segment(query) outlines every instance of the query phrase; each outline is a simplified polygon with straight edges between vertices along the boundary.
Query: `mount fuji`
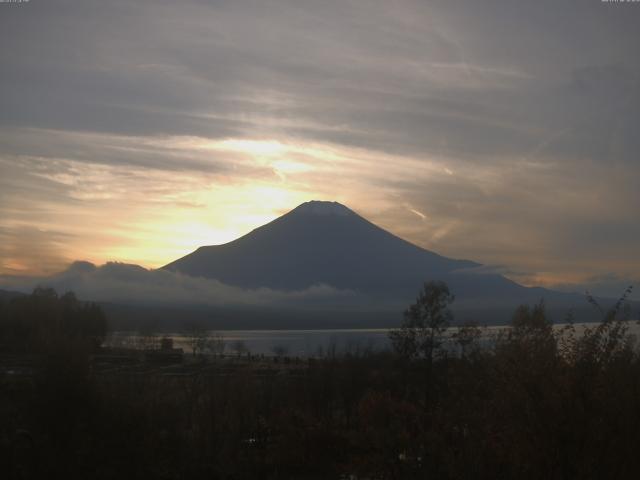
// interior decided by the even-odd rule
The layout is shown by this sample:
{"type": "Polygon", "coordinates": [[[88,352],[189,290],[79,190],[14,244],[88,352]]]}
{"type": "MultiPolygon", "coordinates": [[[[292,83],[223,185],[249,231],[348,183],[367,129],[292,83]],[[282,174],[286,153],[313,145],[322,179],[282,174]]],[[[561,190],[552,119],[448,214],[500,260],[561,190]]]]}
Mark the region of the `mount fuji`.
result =
{"type": "Polygon", "coordinates": [[[448,258],[414,245],[375,225],[340,203],[320,201],[310,201],[299,206],[288,213],[234,241],[223,245],[205,246],[161,268],[171,271],[197,277],[216,279],[226,284],[249,289],[264,287],[279,290],[300,290],[319,284],[356,292],[372,299],[405,302],[412,299],[426,280],[441,280],[446,282],[459,300],[455,303],[472,303],[478,305],[516,304],[536,301],[543,297],[552,303],[572,303],[576,296],[542,289],[524,287],[496,273],[479,273],[481,265],[472,261],[448,258]]]}

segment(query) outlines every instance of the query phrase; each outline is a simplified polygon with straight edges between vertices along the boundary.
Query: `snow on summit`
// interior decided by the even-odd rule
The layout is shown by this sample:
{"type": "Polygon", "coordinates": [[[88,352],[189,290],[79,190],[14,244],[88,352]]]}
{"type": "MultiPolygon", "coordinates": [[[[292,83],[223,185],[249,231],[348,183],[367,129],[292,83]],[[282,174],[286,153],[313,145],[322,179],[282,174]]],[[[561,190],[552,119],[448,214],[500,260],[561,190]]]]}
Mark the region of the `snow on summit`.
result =
{"type": "Polygon", "coordinates": [[[338,215],[342,216],[353,215],[353,212],[348,208],[338,202],[322,201],[313,200],[302,204],[295,209],[296,212],[305,214],[322,215],[338,215]]]}

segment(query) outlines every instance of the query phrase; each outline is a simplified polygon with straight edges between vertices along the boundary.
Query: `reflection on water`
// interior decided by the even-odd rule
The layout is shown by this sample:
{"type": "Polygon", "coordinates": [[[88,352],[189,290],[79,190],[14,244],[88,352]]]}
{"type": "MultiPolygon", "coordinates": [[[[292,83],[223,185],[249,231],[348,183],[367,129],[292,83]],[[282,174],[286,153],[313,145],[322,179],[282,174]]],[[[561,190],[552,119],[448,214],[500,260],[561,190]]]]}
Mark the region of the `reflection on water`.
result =
{"type": "MultiPolygon", "coordinates": [[[[388,337],[389,329],[321,329],[317,330],[223,330],[208,332],[212,335],[221,335],[224,341],[224,353],[229,354],[233,353],[242,345],[249,352],[260,355],[321,356],[336,354],[340,355],[347,352],[382,351],[391,347],[388,337]]],[[[191,337],[186,333],[175,333],[152,335],[141,335],[130,332],[113,332],[105,342],[105,346],[137,348],[158,348],[162,335],[173,338],[175,348],[182,348],[186,352],[192,352],[191,337]]],[[[510,327],[500,326],[492,326],[482,328],[481,343],[485,346],[491,345],[498,334],[510,327]]],[[[629,322],[629,333],[635,337],[640,333],[640,327],[637,322],[629,322]]],[[[594,324],[575,323],[576,333],[580,334],[586,326],[594,326],[594,324]]],[[[445,336],[449,336],[458,330],[451,327],[445,336]]],[[[566,325],[558,324],[553,327],[558,331],[566,325]]]]}

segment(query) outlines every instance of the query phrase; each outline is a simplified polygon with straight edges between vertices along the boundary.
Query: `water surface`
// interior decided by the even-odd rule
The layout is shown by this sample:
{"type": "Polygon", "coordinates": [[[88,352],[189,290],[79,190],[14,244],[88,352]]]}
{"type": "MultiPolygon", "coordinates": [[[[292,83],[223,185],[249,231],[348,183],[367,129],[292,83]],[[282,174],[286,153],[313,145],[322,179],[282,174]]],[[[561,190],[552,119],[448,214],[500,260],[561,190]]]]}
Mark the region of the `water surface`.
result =
{"type": "MultiPolygon", "coordinates": [[[[379,351],[391,348],[388,336],[390,329],[324,329],[302,330],[221,330],[208,332],[210,339],[219,338],[224,344],[224,353],[228,354],[235,353],[241,346],[252,354],[265,355],[283,354],[291,356],[321,356],[335,354],[341,355],[347,352],[379,351]]],[[[122,346],[138,348],[159,347],[161,335],[141,335],[130,332],[113,332],[105,342],[106,346],[122,346]]],[[[188,352],[192,351],[190,334],[184,333],[170,333],[165,335],[173,338],[174,346],[188,352]]],[[[499,333],[509,327],[501,326],[491,326],[482,328],[481,344],[490,345],[499,333]]],[[[640,327],[637,322],[629,322],[629,334],[636,336],[640,333],[640,327]]],[[[596,324],[576,323],[576,331],[579,335],[587,326],[595,326],[596,324]]],[[[446,336],[456,333],[457,328],[449,328],[446,336]]],[[[559,331],[566,324],[557,324],[553,327],[559,331]]]]}

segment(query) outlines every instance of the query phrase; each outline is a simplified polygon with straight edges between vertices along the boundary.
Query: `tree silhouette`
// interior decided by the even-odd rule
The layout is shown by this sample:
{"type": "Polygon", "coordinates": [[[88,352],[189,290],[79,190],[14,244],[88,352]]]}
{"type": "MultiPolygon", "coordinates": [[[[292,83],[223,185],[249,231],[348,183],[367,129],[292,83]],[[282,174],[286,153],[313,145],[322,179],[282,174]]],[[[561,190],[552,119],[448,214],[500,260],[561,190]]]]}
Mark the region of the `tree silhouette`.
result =
{"type": "Polygon", "coordinates": [[[58,343],[63,340],[79,340],[86,343],[89,348],[93,350],[98,349],[103,342],[107,332],[107,320],[100,306],[94,303],[82,302],[77,299],[74,293],[68,292],[59,297],[54,289],[38,287],[29,295],[19,296],[12,299],[4,306],[0,320],[0,343],[11,350],[32,352],[46,350],[52,343],[58,343]]]}
{"type": "Polygon", "coordinates": [[[442,343],[441,335],[449,325],[454,316],[448,307],[454,300],[454,295],[450,291],[446,283],[439,281],[425,282],[416,300],[404,313],[404,319],[400,329],[392,330],[389,335],[393,347],[396,353],[408,358],[422,357],[426,359],[429,364],[433,363],[434,356],[442,343]]]}

